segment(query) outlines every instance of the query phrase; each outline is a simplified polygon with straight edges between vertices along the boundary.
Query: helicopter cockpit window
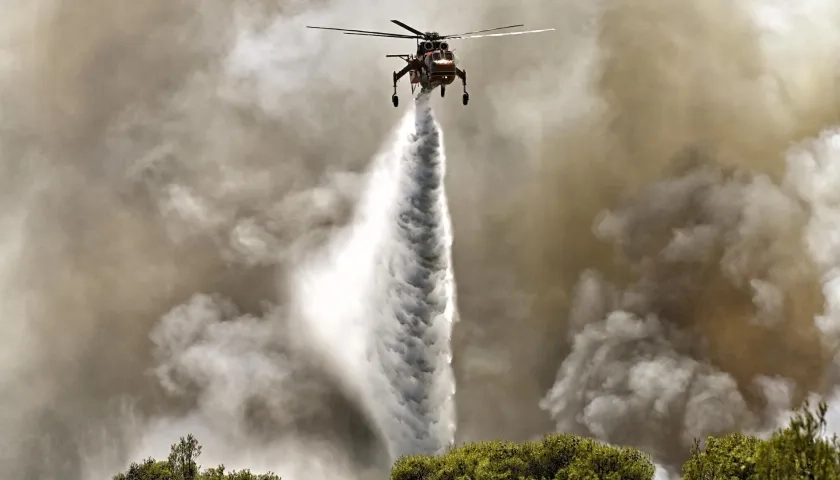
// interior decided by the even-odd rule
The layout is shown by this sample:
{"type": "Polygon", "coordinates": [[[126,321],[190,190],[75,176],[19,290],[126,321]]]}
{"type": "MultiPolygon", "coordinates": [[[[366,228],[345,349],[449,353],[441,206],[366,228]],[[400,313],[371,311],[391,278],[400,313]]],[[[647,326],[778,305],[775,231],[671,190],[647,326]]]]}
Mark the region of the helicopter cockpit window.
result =
{"type": "Polygon", "coordinates": [[[451,51],[448,51],[444,53],[446,61],[447,60],[452,60],[454,59],[453,55],[451,51]]]}
{"type": "Polygon", "coordinates": [[[433,59],[437,61],[437,60],[441,60],[441,54],[439,52],[435,52],[433,55],[433,59]]]}

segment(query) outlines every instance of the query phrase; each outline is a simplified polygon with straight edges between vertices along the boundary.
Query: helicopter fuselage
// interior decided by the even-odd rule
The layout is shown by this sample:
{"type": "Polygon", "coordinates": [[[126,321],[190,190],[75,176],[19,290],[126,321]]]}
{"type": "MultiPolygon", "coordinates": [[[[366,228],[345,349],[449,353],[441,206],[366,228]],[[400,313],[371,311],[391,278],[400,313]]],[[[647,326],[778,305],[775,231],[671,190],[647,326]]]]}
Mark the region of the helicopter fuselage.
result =
{"type": "Polygon", "coordinates": [[[436,49],[437,50],[427,51],[421,55],[414,58],[415,68],[409,71],[409,76],[411,84],[418,84],[425,90],[431,90],[439,86],[452,84],[457,76],[457,60],[452,52],[448,50],[436,49]]]}

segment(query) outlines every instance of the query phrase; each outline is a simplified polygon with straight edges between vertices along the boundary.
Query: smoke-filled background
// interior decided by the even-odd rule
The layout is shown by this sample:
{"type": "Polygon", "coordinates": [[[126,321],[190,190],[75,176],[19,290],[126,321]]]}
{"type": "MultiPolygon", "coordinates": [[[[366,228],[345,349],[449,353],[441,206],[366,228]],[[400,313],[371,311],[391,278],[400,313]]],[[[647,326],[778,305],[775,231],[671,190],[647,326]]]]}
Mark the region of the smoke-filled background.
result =
{"type": "MultiPolygon", "coordinates": [[[[0,4],[0,176],[3,270],[0,379],[0,466],[12,478],[102,479],[147,455],[163,456],[177,437],[192,431],[204,446],[203,464],[276,471],[285,478],[360,478],[388,463],[388,433],[369,397],[363,338],[346,312],[366,312],[353,289],[377,285],[365,259],[378,256],[385,240],[358,241],[395,227],[383,220],[395,203],[382,201],[382,218],[362,221],[400,175],[378,172],[376,159],[395,151],[394,130],[405,111],[390,106],[390,73],[401,65],[383,54],[409,52],[414,43],[351,37],[304,29],[309,25],[398,31],[387,22],[394,17],[421,29],[453,33],[516,23],[558,31],[534,35],[465,40],[454,45],[470,78],[471,105],[463,108],[454,94],[431,99],[444,132],[458,313],[452,336],[457,442],[494,438],[522,440],[551,431],[569,431],[644,448],[665,468],[683,461],[693,438],[728,431],[764,432],[776,425],[781,413],[813,392],[831,397],[839,381],[833,360],[838,334],[837,228],[840,224],[840,157],[838,71],[840,6],[827,0],[693,3],[674,0],[511,2],[484,1],[453,9],[447,1],[402,5],[381,1],[163,1],[98,0],[83,2],[3,0],[0,4]],[[355,244],[362,254],[340,255],[355,244]]],[[[402,105],[410,105],[407,84],[401,83],[402,105]]]]}

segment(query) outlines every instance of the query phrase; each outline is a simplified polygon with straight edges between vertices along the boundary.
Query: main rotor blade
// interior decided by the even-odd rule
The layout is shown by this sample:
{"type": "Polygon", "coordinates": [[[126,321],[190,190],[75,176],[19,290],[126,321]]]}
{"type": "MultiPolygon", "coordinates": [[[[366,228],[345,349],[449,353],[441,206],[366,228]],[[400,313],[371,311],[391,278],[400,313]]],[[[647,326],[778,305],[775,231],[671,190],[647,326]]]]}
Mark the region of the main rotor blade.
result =
{"type": "Polygon", "coordinates": [[[422,37],[425,37],[425,33],[411,27],[400,21],[396,20],[391,20],[391,22],[405,29],[422,37]]]}
{"type": "Polygon", "coordinates": [[[468,32],[454,35],[446,35],[440,38],[449,38],[467,35],[469,35],[487,32],[500,30],[518,27],[523,27],[525,24],[518,24],[514,25],[489,29],[468,32]]]}
{"type": "Polygon", "coordinates": [[[379,37],[383,38],[406,39],[416,39],[420,37],[415,36],[404,35],[392,34],[368,33],[345,32],[343,33],[347,35],[368,36],[379,37]]]}
{"type": "MultiPolygon", "coordinates": [[[[373,31],[350,29],[346,29],[327,27],[310,26],[306,26],[306,28],[319,29],[329,30],[343,32],[350,32],[361,33],[374,34],[394,36],[406,36],[401,34],[396,33],[384,32],[373,31]]],[[[407,38],[415,38],[413,35],[407,38]]]]}
{"type": "Polygon", "coordinates": [[[467,39],[489,37],[496,37],[516,35],[545,32],[548,31],[554,31],[554,28],[550,28],[548,29],[534,30],[528,31],[516,32],[512,32],[492,34],[475,35],[467,36],[454,36],[448,38],[459,39],[467,39]]]}

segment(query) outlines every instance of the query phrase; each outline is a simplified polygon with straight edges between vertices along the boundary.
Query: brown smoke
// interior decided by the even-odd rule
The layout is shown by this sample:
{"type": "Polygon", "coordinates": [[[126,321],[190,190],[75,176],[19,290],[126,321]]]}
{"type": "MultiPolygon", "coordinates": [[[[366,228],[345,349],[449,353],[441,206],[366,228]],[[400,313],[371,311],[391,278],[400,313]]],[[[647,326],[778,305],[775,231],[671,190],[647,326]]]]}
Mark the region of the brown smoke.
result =
{"type": "MultiPolygon", "coordinates": [[[[85,452],[104,445],[121,447],[104,471],[125,464],[143,426],[128,422],[119,407],[126,396],[140,418],[152,413],[177,416],[201,400],[192,395],[172,400],[146,372],[153,364],[150,334],[163,316],[198,293],[219,293],[238,307],[237,315],[271,319],[262,302],[284,303],[282,272],[347,220],[360,187],[356,175],[368,162],[402,111],[390,107],[388,73],[400,65],[380,55],[410,51],[411,43],[314,34],[304,24],[392,30],[386,19],[399,18],[419,28],[450,33],[522,22],[529,28],[556,27],[551,34],[454,42],[469,74],[471,105],[460,106],[456,87],[436,103],[445,134],[460,316],[454,339],[460,441],[487,438],[525,439],[558,426],[540,406],[570,352],[567,318],[585,270],[596,270],[607,290],[626,292],[652,271],[639,272],[640,259],[660,252],[673,227],[686,227],[696,220],[690,208],[662,220],[656,203],[669,204],[684,190],[658,196],[650,206],[634,194],[661,180],[693,172],[662,173],[675,160],[697,150],[719,165],[747,170],[747,180],[733,180],[741,189],[759,172],[782,178],[784,149],[838,121],[833,61],[832,12],[823,11],[825,21],[777,35],[771,47],[744,10],[770,1],[689,3],[675,0],[516,3],[494,0],[454,9],[451,2],[394,7],[392,2],[224,2],[98,0],[86,2],[21,1],[4,13],[1,40],[0,209],[10,233],[2,248],[10,263],[1,329],[11,363],[2,367],[0,442],[13,445],[0,456],[16,478],[83,478],[85,452]],[[641,212],[618,237],[598,237],[592,226],[606,212],[641,212]]],[[[709,352],[695,354],[734,378],[752,409],[763,400],[745,387],[758,374],[782,374],[796,381],[801,391],[817,387],[825,364],[810,319],[823,305],[814,274],[796,239],[808,213],[798,212],[784,237],[770,239],[777,256],[741,265],[742,279],[762,278],[784,289],[786,318],[769,331],[749,322],[757,310],[749,284],[735,284],[721,268],[692,281],[695,288],[672,305],[648,291],[656,310],[676,312],[665,319],[708,340],[709,352]],[[801,282],[785,282],[793,264],[806,266],[801,282]]],[[[292,409],[292,422],[306,432],[326,432],[346,445],[367,434],[359,413],[346,422],[292,409]]],[[[323,388],[305,388],[296,402],[335,412],[353,408],[318,366],[301,361],[304,374],[322,380],[323,388]]],[[[654,285],[668,284],[677,274],[654,262],[654,285]]],[[[257,402],[254,417],[270,424],[277,412],[257,402]]],[[[747,252],[768,248],[763,240],[740,245],[747,252]]],[[[692,341],[672,350],[694,354],[692,341]]],[[[270,342],[260,348],[294,354],[270,342]]],[[[274,384],[256,396],[273,394],[274,384]]]]}
{"type": "MultiPolygon", "coordinates": [[[[3,213],[24,218],[18,233],[21,247],[9,269],[12,285],[5,293],[9,305],[21,303],[26,309],[17,317],[9,306],[3,330],[23,329],[22,342],[4,343],[20,366],[3,378],[2,399],[14,415],[3,416],[4,472],[15,477],[77,479],[90,473],[89,458],[115,448],[117,458],[102,469],[117,469],[136,446],[144,427],[128,428],[124,408],[126,400],[137,417],[186,411],[199,400],[188,395],[176,401],[165,396],[148,370],[154,365],[149,334],[164,314],[196,293],[220,293],[245,313],[262,315],[264,302],[284,303],[282,272],[301,255],[324,240],[347,219],[358,191],[356,174],[374,153],[390,119],[369,120],[364,129],[350,128],[329,109],[312,110],[279,94],[276,104],[263,106],[262,90],[253,86],[257,72],[246,68],[232,73],[226,63],[244,24],[254,36],[265,32],[263,4],[215,2],[201,4],[166,1],[112,1],[39,3],[28,7],[26,16],[8,18],[27,26],[3,45],[15,58],[4,80],[3,170],[15,175],[10,185],[19,196],[4,196],[3,213]]],[[[301,434],[322,436],[332,422],[330,441],[352,445],[348,438],[365,438],[367,427],[326,373],[311,365],[307,376],[321,379],[322,388],[310,390],[308,408],[296,413],[301,434]],[[335,422],[322,414],[343,410],[350,419],[335,422]]],[[[328,77],[311,100],[354,111],[370,100],[364,91],[342,91],[340,79],[328,77]]],[[[352,75],[365,68],[356,64],[346,70],[352,75]]],[[[255,407],[248,415],[266,417],[255,407]]]]}
{"type": "MultiPolygon", "coordinates": [[[[751,393],[751,381],[759,375],[782,375],[796,381],[799,395],[819,388],[829,362],[812,320],[824,307],[819,280],[800,239],[808,212],[795,213],[789,225],[773,226],[779,213],[772,208],[760,209],[763,218],[741,219],[732,226],[744,237],[736,253],[724,257],[723,237],[711,241],[719,252],[706,258],[688,290],[670,298],[665,287],[680,280],[683,271],[660,259],[660,251],[676,234],[671,230],[702,225],[694,205],[665,214],[687,192],[677,182],[652,194],[645,203],[626,197],[667,175],[673,162],[685,163],[686,157],[708,157],[713,163],[780,180],[785,169],[784,152],[793,143],[815,135],[838,120],[833,64],[823,55],[832,48],[816,42],[813,48],[781,53],[763,47],[761,31],[746,10],[761,3],[704,2],[700,4],[663,0],[637,2],[606,2],[603,15],[576,16],[578,41],[550,43],[565,55],[564,43],[587,49],[585,25],[593,25],[591,36],[595,57],[588,81],[578,83],[579,58],[570,53],[561,72],[535,85],[554,82],[553,95],[569,100],[569,108],[512,129],[551,128],[536,145],[529,145],[525,151],[536,152],[529,188],[513,214],[487,229],[502,238],[515,237],[493,257],[496,264],[522,252],[519,290],[536,294],[530,315],[495,314],[491,309],[469,311],[463,271],[458,273],[463,332],[478,328],[496,341],[489,348],[503,365],[480,380],[471,381],[469,364],[462,364],[458,389],[460,432],[464,439],[512,436],[524,438],[556,428],[546,415],[533,406],[559,378],[557,368],[568,355],[567,322],[575,288],[585,270],[592,269],[622,288],[654,275],[644,294],[652,302],[643,313],[657,313],[696,336],[694,355],[735,378],[751,409],[761,410],[762,397],[751,393]],[[783,321],[769,330],[752,322],[758,311],[749,279],[775,274],[783,298],[783,321]],[[623,205],[640,212],[618,238],[600,239],[595,228],[605,211],[623,205]],[[794,61],[809,74],[785,68],[794,61]],[[738,270],[738,282],[726,275],[738,270]],[[739,230],[753,229],[754,238],[739,230]],[[708,341],[707,351],[696,350],[708,341]]],[[[545,54],[534,62],[557,63],[556,54],[537,48],[521,56],[545,54]]],[[[540,26],[562,21],[545,7],[540,26]]],[[[726,209],[727,199],[712,200],[710,208],[726,209]]],[[[674,443],[668,434],[659,437],[662,446],[674,443]]],[[[486,340],[470,332],[469,343],[486,340]]],[[[615,432],[607,440],[629,441],[615,432]]],[[[456,244],[466,242],[456,226],[456,244]]],[[[527,72],[541,71],[538,66],[526,65],[527,72]]],[[[750,214],[736,206],[736,217],[750,214]]],[[[500,59],[511,52],[501,47],[500,59]]],[[[585,361],[581,369],[596,368],[585,361]]],[[[723,428],[746,427],[747,422],[723,428]]],[[[677,177],[693,172],[687,167],[677,177]]]]}

